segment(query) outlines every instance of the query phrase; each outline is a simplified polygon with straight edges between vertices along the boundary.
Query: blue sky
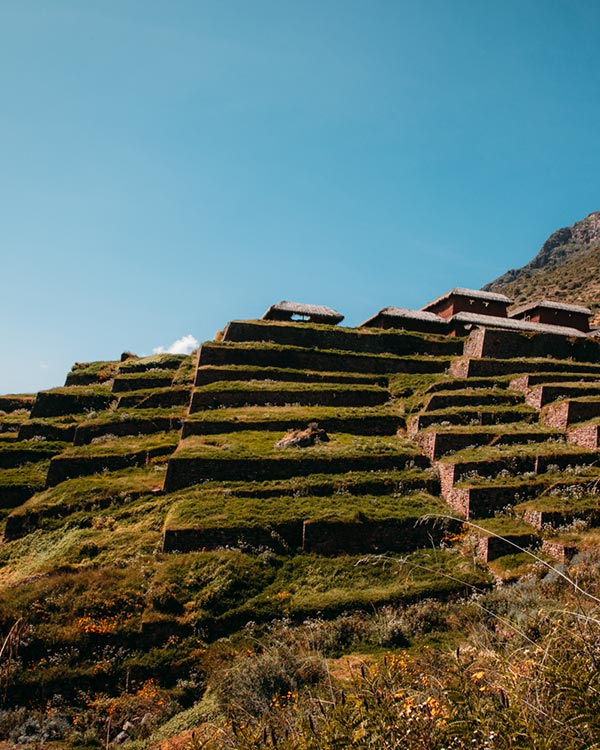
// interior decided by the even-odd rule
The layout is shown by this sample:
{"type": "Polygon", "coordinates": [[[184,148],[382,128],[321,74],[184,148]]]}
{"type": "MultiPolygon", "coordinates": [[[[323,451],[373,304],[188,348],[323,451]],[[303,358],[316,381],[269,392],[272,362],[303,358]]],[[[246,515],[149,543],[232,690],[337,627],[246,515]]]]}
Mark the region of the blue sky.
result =
{"type": "Polygon", "coordinates": [[[61,384],[72,362],[118,357],[124,349],[144,354],[186,335],[207,340],[230,319],[259,317],[271,303],[283,299],[328,304],[342,311],[352,326],[386,305],[418,307],[454,286],[478,287],[530,259],[550,233],[600,208],[600,44],[600,4],[583,0],[294,0],[0,0],[0,245],[3,261],[0,392],[24,392],[61,384]]]}

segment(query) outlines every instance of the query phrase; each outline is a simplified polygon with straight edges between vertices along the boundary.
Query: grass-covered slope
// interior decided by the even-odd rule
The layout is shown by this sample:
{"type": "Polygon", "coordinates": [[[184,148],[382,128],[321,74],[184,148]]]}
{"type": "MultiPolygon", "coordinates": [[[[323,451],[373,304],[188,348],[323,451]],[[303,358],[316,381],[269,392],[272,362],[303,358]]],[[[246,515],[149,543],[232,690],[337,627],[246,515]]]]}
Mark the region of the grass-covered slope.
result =
{"type": "MultiPolygon", "coordinates": [[[[563,560],[598,543],[598,451],[588,435],[542,422],[565,389],[549,390],[542,410],[526,402],[536,373],[561,373],[561,383],[576,383],[586,409],[595,366],[539,360],[461,360],[462,341],[421,334],[254,321],[230,326],[225,341],[204,343],[198,356],[164,355],[74,365],[64,386],[31,396],[0,399],[0,520],[4,535],[0,550],[0,631],[6,642],[0,657],[0,686],[6,697],[0,716],[0,744],[92,748],[123,743],[135,749],[361,746],[384,704],[389,720],[377,746],[402,729],[402,747],[463,747],[460,733],[444,734],[454,713],[486,747],[471,719],[485,697],[492,701],[479,722],[501,737],[503,702],[478,673],[491,668],[497,640],[505,648],[516,609],[490,591],[495,580],[510,582],[526,572],[532,581],[555,556],[563,560]],[[303,431],[313,422],[323,430],[312,445],[277,445],[290,429],[303,431]],[[452,696],[452,685],[474,685],[470,714],[452,696]],[[468,661],[452,672],[449,655],[465,645],[468,661]],[[351,674],[338,657],[367,661],[363,673],[351,674]],[[366,707],[348,735],[348,704],[366,707]],[[391,705],[379,679],[394,687],[396,710],[391,705]],[[481,649],[469,633],[471,626],[487,639],[481,649]],[[435,649],[438,671],[427,660],[427,646],[435,649]],[[393,672],[382,659],[384,651],[393,652],[393,672]]],[[[543,620],[523,634],[530,648],[545,636],[543,620]]],[[[495,674],[507,696],[508,684],[497,664],[495,674]]]]}

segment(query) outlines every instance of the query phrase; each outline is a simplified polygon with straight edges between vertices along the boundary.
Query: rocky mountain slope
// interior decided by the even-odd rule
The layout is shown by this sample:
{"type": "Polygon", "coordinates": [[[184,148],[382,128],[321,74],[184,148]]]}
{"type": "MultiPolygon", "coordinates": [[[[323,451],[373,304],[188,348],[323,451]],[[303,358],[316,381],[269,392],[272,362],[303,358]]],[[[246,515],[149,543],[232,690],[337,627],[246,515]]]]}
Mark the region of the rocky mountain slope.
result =
{"type": "Polygon", "coordinates": [[[485,290],[504,293],[520,304],[534,298],[545,297],[568,302],[584,304],[594,311],[593,325],[600,325],[600,210],[569,227],[558,229],[545,241],[537,255],[522,268],[510,270],[484,287],[485,290]]]}

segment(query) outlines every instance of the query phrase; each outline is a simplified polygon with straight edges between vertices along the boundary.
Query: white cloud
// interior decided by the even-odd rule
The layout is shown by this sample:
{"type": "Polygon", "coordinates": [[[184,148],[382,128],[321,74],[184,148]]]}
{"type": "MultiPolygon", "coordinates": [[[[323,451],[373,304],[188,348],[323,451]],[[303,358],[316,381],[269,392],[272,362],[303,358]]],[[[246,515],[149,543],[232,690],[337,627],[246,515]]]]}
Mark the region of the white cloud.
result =
{"type": "Polygon", "coordinates": [[[153,350],[153,354],[169,353],[174,354],[188,354],[198,347],[199,343],[197,339],[190,334],[188,334],[174,341],[169,347],[165,348],[162,346],[155,347],[153,350]]]}

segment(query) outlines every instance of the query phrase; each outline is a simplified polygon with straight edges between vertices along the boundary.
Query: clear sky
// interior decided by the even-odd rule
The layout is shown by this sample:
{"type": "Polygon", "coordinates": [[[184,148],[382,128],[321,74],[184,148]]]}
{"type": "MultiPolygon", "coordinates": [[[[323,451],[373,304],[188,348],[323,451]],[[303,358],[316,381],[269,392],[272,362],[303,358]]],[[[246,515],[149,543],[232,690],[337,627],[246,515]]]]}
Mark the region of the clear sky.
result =
{"type": "Polygon", "coordinates": [[[61,384],[73,361],[116,358],[126,349],[142,354],[186,336],[207,340],[230,319],[259,317],[271,303],[283,299],[329,305],[342,311],[353,326],[386,305],[418,307],[454,286],[478,287],[530,259],[550,233],[600,208],[600,4],[595,0],[125,0],[0,0],[0,239],[3,315],[0,327],[0,393],[25,392],[61,384]]]}

